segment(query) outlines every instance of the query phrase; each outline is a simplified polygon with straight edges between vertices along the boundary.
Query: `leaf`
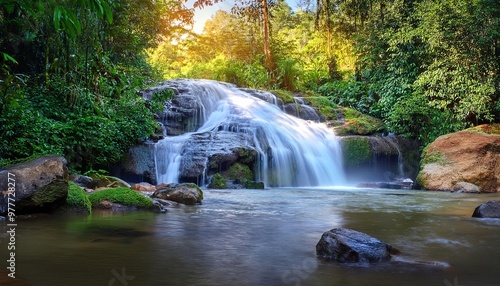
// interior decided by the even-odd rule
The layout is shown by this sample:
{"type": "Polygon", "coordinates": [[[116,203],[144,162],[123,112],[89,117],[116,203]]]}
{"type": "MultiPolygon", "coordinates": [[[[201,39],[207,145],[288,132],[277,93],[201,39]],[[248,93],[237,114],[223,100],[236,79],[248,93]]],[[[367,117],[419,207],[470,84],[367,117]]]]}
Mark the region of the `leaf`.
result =
{"type": "Polygon", "coordinates": [[[5,53],[2,53],[3,55],[4,60],[6,61],[10,61],[16,64],[18,64],[18,62],[11,56],[5,53]]]}
{"type": "Polygon", "coordinates": [[[105,1],[102,2],[102,6],[104,9],[104,14],[109,24],[111,24],[113,21],[113,15],[112,10],[108,3],[105,1]]]}

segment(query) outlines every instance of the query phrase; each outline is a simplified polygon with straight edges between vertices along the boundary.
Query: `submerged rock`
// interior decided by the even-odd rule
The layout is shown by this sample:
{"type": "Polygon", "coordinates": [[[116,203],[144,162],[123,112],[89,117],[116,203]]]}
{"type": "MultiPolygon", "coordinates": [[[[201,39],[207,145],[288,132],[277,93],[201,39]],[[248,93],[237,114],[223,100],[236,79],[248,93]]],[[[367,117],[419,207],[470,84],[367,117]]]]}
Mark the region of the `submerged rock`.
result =
{"type": "Polygon", "coordinates": [[[475,209],[473,214],[472,217],[483,218],[500,218],[500,201],[498,200],[493,200],[482,204],[475,209]]]}
{"type": "Polygon", "coordinates": [[[201,203],[203,199],[203,192],[196,184],[190,183],[177,184],[173,183],[174,184],[165,184],[160,187],[153,193],[152,198],[158,198],[166,200],[170,200],[176,202],[188,205],[193,205],[201,203]]]}
{"type": "Polygon", "coordinates": [[[58,156],[45,156],[35,160],[10,166],[5,169],[0,171],[0,186],[5,189],[0,189],[1,193],[0,208],[0,214],[7,214],[8,208],[9,198],[15,199],[15,215],[29,213],[51,211],[65,203],[68,193],[68,171],[66,165],[67,163],[65,158],[58,156]],[[15,195],[9,195],[7,186],[12,186],[15,191],[15,195]]]}
{"type": "Polygon", "coordinates": [[[454,192],[461,193],[480,193],[479,187],[476,185],[470,183],[464,182],[458,182],[452,187],[452,191],[454,192]]]}
{"type": "Polygon", "coordinates": [[[339,262],[360,263],[374,263],[388,261],[391,259],[391,254],[397,254],[400,252],[393,247],[379,240],[364,233],[345,228],[336,228],[324,233],[316,246],[316,255],[325,259],[339,262]]]}
{"type": "Polygon", "coordinates": [[[500,136],[497,134],[493,134],[487,130],[496,130],[495,125],[483,125],[474,128],[442,136],[438,138],[425,149],[420,172],[417,179],[419,185],[425,189],[447,191],[451,190],[456,183],[461,182],[466,182],[474,184],[478,186],[480,192],[500,192],[500,136]]]}

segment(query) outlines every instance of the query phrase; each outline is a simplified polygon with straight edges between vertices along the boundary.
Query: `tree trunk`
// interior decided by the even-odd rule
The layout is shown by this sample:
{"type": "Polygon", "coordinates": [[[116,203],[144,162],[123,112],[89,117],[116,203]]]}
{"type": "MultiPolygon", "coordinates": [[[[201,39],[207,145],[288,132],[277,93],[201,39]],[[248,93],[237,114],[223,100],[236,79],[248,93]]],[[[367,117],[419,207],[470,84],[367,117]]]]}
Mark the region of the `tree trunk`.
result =
{"type": "Polygon", "coordinates": [[[264,48],[265,62],[266,67],[271,74],[273,81],[275,80],[275,65],[273,60],[272,53],[270,45],[269,28],[269,14],[268,9],[267,0],[262,0],[263,23],[264,48]]]}

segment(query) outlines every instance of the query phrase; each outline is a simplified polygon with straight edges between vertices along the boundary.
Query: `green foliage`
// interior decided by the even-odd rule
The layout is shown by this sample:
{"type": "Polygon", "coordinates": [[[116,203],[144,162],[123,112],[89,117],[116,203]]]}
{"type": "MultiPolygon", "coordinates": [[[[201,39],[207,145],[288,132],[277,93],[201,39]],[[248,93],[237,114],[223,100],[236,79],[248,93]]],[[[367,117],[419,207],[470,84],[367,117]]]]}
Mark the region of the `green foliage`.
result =
{"type": "Polygon", "coordinates": [[[368,138],[360,137],[346,137],[341,140],[341,144],[344,157],[344,166],[358,166],[364,163],[371,161],[373,157],[373,153],[371,145],[368,138]]]}
{"type": "Polygon", "coordinates": [[[92,209],[92,205],[87,195],[83,189],[82,189],[74,183],[69,181],[68,194],[66,201],[66,204],[71,207],[82,207],[89,212],[90,214],[92,209]]]}
{"type": "Polygon", "coordinates": [[[227,186],[227,184],[224,178],[218,173],[217,173],[215,174],[214,174],[209,185],[208,184],[208,188],[217,189],[225,189],[227,186]]]}
{"type": "Polygon", "coordinates": [[[228,179],[233,180],[238,180],[243,183],[250,181],[254,179],[254,175],[253,173],[248,166],[243,164],[237,163],[235,163],[226,171],[222,173],[222,176],[228,179]]]}
{"type": "Polygon", "coordinates": [[[263,182],[248,181],[244,183],[246,189],[264,189],[265,187],[263,182]]]}
{"type": "Polygon", "coordinates": [[[352,108],[364,113],[371,114],[377,113],[377,102],[378,98],[374,92],[370,90],[368,84],[363,82],[349,81],[333,81],[325,84],[319,87],[317,91],[320,94],[330,99],[335,104],[346,107],[352,108]]]}
{"type": "Polygon", "coordinates": [[[97,205],[100,201],[108,201],[125,205],[132,206],[136,206],[142,208],[149,208],[153,206],[152,200],[142,195],[135,191],[128,188],[120,187],[118,188],[113,188],[95,192],[89,195],[88,197],[93,206],[97,205]]]}

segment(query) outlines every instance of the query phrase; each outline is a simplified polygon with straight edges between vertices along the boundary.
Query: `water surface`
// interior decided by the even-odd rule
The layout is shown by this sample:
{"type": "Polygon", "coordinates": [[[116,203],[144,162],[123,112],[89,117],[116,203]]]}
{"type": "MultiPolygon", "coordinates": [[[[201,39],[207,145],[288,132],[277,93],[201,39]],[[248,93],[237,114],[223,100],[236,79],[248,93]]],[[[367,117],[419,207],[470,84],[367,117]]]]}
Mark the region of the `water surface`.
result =
{"type": "MultiPolygon", "coordinates": [[[[263,190],[206,190],[203,205],[169,209],[167,214],[139,213],[95,213],[90,216],[37,215],[27,219],[19,219],[16,231],[16,278],[30,285],[285,285],[500,285],[500,249],[498,245],[500,220],[470,218],[474,208],[482,202],[500,197],[494,194],[471,195],[416,191],[336,188],[299,189],[295,187],[263,190]],[[347,265],[322,261],[315,258],[315,246],[323,232],[336,227],[346,227],[355,229],[376,237],[400,249],[409,260],[438,261],[449,263],[449,268],[390,262],[374,265],[347,265]]],[[[0,235],[0,256],[5,266],[7,257],[7,228],[4,221],[0,235]]]]}

